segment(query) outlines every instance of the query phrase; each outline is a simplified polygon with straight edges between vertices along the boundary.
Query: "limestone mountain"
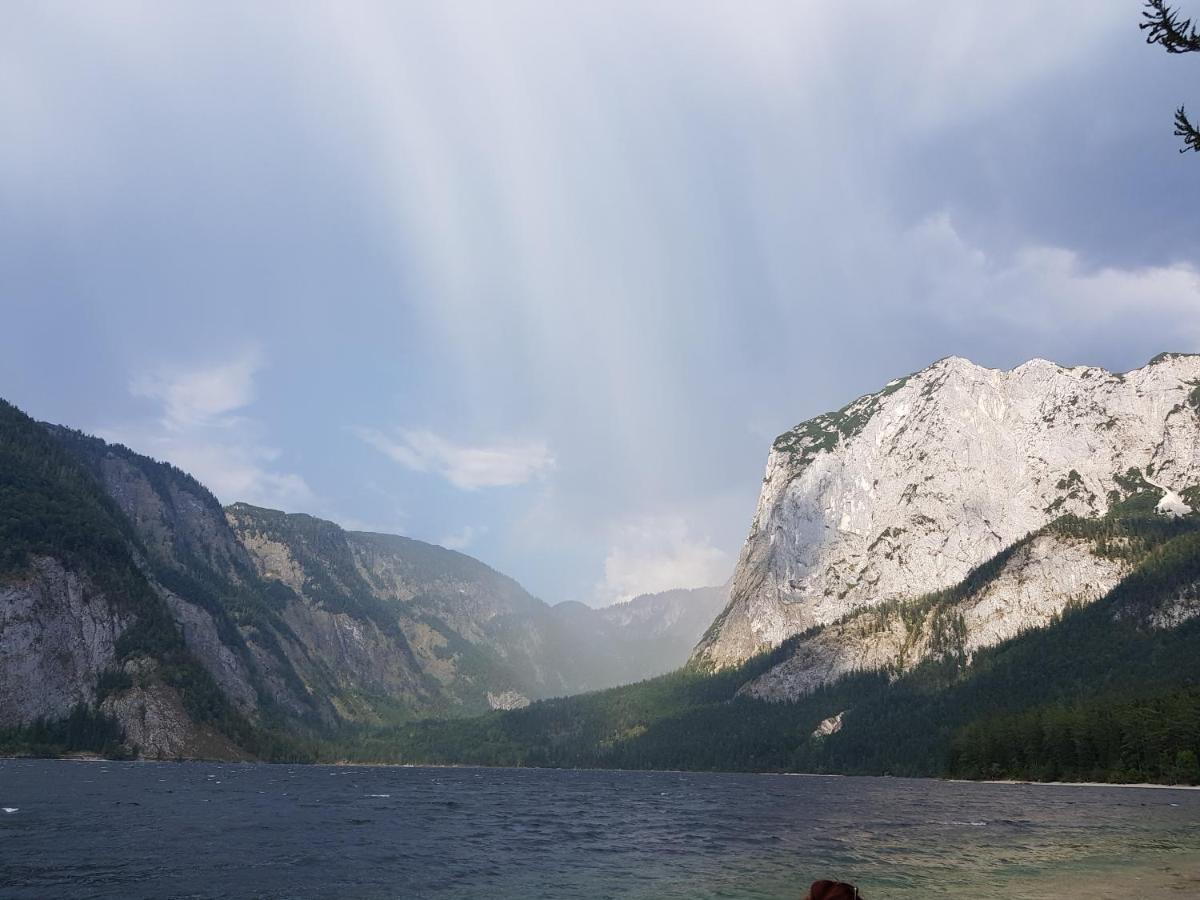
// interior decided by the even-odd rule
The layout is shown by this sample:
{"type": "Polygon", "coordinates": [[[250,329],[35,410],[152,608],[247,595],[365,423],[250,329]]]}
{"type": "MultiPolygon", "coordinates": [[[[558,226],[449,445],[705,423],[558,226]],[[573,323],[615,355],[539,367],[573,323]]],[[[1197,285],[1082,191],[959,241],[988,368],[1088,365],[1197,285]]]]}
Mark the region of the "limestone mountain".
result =
{"type": "Polygon", "coordinates": [[[730,602],[695,649],[692,663],[708,670],[732,666],[788,641],[789,655],[743,690],[754,696],[788,700],[849,672],[911,667],[951,643],[967,655],[1054,620],[1067,609],[1104,597],[1129,571],[1132,537],[1110,523],[1132,503],[1166,519],[1190,513],[1200,501],[1200,356],[1162,353],[1143,368],[1123,374],[1034,360],[1009,371],[987,369],[960,358],[947,358],[846,406],[803,423],[777,438],[770,452],[759,504],[733,580],[730,602]]]}

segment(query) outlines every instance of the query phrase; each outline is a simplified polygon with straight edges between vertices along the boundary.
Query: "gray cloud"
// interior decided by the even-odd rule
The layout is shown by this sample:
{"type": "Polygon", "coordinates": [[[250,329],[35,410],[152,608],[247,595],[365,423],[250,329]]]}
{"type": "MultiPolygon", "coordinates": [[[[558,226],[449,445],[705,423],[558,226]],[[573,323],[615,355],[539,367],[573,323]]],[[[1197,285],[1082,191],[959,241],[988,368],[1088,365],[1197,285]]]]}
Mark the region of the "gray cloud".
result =
{"type": "Polygon", "coordinates": [[[831,4],[693,2],[569,4],[520,1],[508,4],[41,4],[8,10],[0,42],[0,160],[0,281],[8,313],[0,344],[0,372],[7,396],[40,415],[95,429],[126,421],[128,442],[200,469],[222,496],[336,510],[357,522],[403,522],[418,537],[470,535],[471,549],[551,599],[621,594],[636,580],[735,556],[751,514],[769,436],[951,352],[1006,366],[1037,355],[1128,369],[1162,349],[1196,349],[1197,206],[1180,200],[1184,169],[1167,126],[1186,83],[1180,66],[1141,44],[1135,8],[1090,2],[982,4],[858,3],[853,19],[831,4]],[[694,557],[636,525],[682,521],[694,557]],[[228,349],[255,345],[268,367],[228,349]]]}

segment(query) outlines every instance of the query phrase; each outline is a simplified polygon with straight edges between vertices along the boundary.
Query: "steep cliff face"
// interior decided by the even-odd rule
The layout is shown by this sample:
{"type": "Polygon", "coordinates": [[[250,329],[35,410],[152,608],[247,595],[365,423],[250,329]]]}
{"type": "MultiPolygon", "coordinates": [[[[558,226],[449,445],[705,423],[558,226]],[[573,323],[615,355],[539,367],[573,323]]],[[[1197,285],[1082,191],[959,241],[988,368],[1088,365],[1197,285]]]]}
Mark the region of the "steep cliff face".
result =
{"type": "Polygon", "coordinates": [[[295,663],[307,659],[282,615],[291,597],[259,579],[250,556],[226,521],[224,509],[208,490],[188,474],[125,448],[63,428],[51,428],[51,433],[93,476],[127,521],[136,544],[135,555],[141,572],[169,610],[179,632],[195,660],[201,664],[242,714],[257,722],[264,714],[331,722],[335,716],[334,709],[306,684],[295,663]]]}
{"type": "Polygon", "coordinates": [[[13,573],[0,588],[0,725],[20,725],[40,719],[59,719],[78,704],[95,705],[100,675],[118,668],[116,644],[131,621],[129,616],[111,604],[107,596],[87,578],[65,568],[62,562],[50,556],[33,557],[24,573],[13,573]]]}
{"type": "Polygon", "coordinates": [[[284,584],[297,599],[283,611],[286,622],[314,656],[323,660],[343,699],[342,715],[355,716],[344,700],[377,698],[394,707],[409,702],[413,707],[444,712],[485,710],[488,691],[541,694],[539,683],[525,675],[533,667],[499,625],[505,618],[539,612],[546,607],[508,578],[463,554],[397,536],[347,532],[331,522],[237,503],[226,510],[229,521],[262,578],[284,584]]]}
{"type": "Polygon", "coordinates": [[[240,755],[223,730],[245,725],[228,697],[190,651],[173,617],[167,591],[153,579],[152,548],[142,543],[134,526],[81,459],[65,447],[74,437],[54,432],[0,401],[0,530],[0,726],[13,729],[70,719],[74,726],[106,733],[105,743],[121,743],[148,755],[240,755]]]}
{"type": "MultiPolygon", "coordinates": [[[[1009,371],[990,370],[952,357],[780,435],[771,449],[758,507],[733,580],[730,602],[698,645],[693,660],[713,669],[736,664],[814,626],[831,623],[861,608],[917,597],[955,585],[972,569],[1060,515],[1095,517],[1138,492],[1159,498],[1165,515],[1185,512],[1200,496],[1200,357],[1165,353],[1143,368],[1121,375],[1090,367],[1066,368],[1037,359],[1009,371]]],[[[1009,611],[997,634],[1035,622],[1039,614],[1009,611]]],[[[1063,576],[1083,583],[1090,575],[1081,569],[1063,576]]],[[[1079,561],[1068,554],[1060,562],[1068,570],[1079,561]]]]}
{"type": "Polygon", "coordinates": [[[768,700],[792,700],[848,674],[882,669],[900,674],[933,657],[957,656],[968,662],[978,649],[994,646],[1030,629],[1049,627],[1069,608],[1095,602],[1112,590],[1131,568],[1127,557],[1097,553],[1097,541],[1051,526],[1016,544],[976,579],[957,589],[924,601],[864,607],[796,642],[795,650],[781,662],[741,688],[740,694],[768,700]]]}

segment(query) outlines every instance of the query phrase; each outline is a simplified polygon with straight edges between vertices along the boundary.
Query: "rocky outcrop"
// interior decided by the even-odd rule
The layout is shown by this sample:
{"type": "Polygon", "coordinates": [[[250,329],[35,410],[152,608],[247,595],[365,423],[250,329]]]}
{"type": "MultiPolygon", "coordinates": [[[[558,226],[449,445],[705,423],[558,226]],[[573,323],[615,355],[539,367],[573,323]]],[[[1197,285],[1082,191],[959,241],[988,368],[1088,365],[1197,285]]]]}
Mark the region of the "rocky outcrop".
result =
{"type": "Polygon", "coordinates": [[[506,691],[499,693],[487,692],[487,700],[489,708],[493,710],[511,710],[524,708],[530,705],[530,699],[515,691],[506,691]]]}
{"type": "Polygon", "coordinates": [[[129,623],[88,578],[68,569],[52,556],[32,559],[28,572],[0,585],[0,725],[22,725],[40,719],[53,720],[65,717],[77,704],[94,705],[100,675],[117,667],[116,642],[129,623]]]}
{"type": "MultiPolygon", "coordinates": [[[[958,583],[968,572],[1018,540],[1063,514],[1094,517],[1155,483],[1154,498],[1167,498],[1166,513],[1182,513],[1173,497],[1192,505],[1200,495],[1200,357],[1165,353],[1143,368],[1124,374],[1034,360],[1009,371],[986,369],[954,356],[857,400],[838,412],[819,416],[778,437],[771,449],[758,507],[735,574],[729,603],[697,647],[692,659],[705,668],[735,665],[811,627],[831,623],[865,607],[916,598],[958,583]]],[[[989,640],[1025,620],[1020,613],[998,615],[980,600],[979,639],[989,640]]],[[[1072,583],[1086,583],[1087,570],[1060,574],[1072,583]]],[[[1062,560],[1065,571],[1087,556],[1062,560]]],[[[1043,613],[1031,608],[1031,622],[1043,613]]]]}
{"type": "Polygon", "coordinates": [[[934,656],[956,655],[968,660],[981,648],[994,646],[1029,629],[1049,626],[1069,607],[1094,602],[1109,592],[1130,569],[1125,559],[1097,554],[1093,542],[1047,530],[1017,544],[991,578],[960,596],[863,608],[799,641],[794,651],[784,660],[742,687],[740,694],[768,700],[791,700],[808,693],[821,685],[856,672],[883,670],[901,674],[934,656]]]}
{"type": "Polygon", "coordinates": [[[254,719],[259,711],[259,702],[255,685],[255,673],[244,657],[223,641],[213,615],[203,608],[188,602],[173,593],[159,587],[179,628],[186,645],[196,658],[200,661],[222,690],[242,713],[254,719]]]}
{"type": "MultiPolygon", "coordinates": [[[[29,572],[0,587],[0,725],[13,726],[64,719],[80,706],[93,708],[115,720],[127,750],[149,757],[246,758],[246,754],[215,728],[194,722],[174,689],[162,682],[156,661],[142,656],[121,661],[117,641],[135,620],[96,588],[91,578],[68,569],[57,558],[41,557],[32,559],[29,572]],[[102,697],[98,689],[106,678],[114,687],[102,697]]],[[[235,697],[240,689],[236,681],[224,686],[235,697]]]]}
{"type": "Polygon", "coordinates": [[[845,711],[836,714],[821,721],[814,730],[810,736],[814,738],[823,738],[841,732],[844,721],[845,711]]]}
{"type": "Polygon", "coordinates": [[[132,687],[108,697],[100,704],[100,711],[118,721],[125,736],[125,746],[132,753],[145,758],[158,759],[191,758],[241,760],[251,757],[226,736],[210,725],[199,724],[189,715],[176,691],[157,679],[154,664],[146,659],[126,668],[137,670],[137,682],[132,687]]]}

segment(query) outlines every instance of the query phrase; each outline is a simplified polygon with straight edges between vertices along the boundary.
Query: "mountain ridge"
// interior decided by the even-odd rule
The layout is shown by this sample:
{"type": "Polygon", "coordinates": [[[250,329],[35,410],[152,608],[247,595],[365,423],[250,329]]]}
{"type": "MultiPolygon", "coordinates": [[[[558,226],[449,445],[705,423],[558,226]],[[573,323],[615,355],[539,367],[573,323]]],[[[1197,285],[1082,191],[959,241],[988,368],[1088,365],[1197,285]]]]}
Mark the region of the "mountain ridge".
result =
{"type": "Polygon", "coordinates": [[[106,740],[121,732],[127,752],[166,757],[196,755],[228,757],[305,755],[303,747],[333,729],[383,724],[426,715],[465,715],[615,683],[627,668],[635,679],[679,664],[702,626],[681,643],[653,644],[595,612],[557,613],[510,578],[470,556],[402,536],[347,531],[320,518],[239,504],[223,507],[199,481],[171,465],[71,429],[36,422],[7,403],[0,406],[0,443],[7,467],[0,484],[8,522],[0,579],[0,728],[31,728],[38,722],[79,721],[106,740]]]}

